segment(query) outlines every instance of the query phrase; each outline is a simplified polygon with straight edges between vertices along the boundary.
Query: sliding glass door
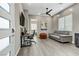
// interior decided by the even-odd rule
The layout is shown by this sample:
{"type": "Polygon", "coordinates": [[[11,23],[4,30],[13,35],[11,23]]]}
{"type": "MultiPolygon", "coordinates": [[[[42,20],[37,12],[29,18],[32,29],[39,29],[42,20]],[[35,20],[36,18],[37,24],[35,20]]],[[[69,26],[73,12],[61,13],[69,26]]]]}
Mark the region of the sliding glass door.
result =
{"type": "Polygon", "coordinates": [[[10,5],[7,3],[0,3],[0,56],[9,56],[11,51],[10,40],[11,40],[10,37],[12,36],[11,27],[11,18],[10,9],[10,5]]]}

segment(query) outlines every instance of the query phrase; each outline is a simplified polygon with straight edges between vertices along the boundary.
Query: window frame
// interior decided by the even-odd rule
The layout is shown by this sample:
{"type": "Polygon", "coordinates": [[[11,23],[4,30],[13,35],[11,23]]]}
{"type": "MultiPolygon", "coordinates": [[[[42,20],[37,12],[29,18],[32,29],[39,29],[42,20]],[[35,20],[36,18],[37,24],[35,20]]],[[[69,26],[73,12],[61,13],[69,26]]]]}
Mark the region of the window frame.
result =
{"type": "MultiPolygon", "coordinates": [[[[59,19],[58,19],[58,29],[59,31],[72,31],[72,29],[71,30],[68,30],[66,29],[66,22],[65,22],[66,21],[66,17],[71,15],[72,16],[72,13],[62,17],[59,17],[59,19]],[[59,20],[60,20],[60,18],[63,18],[64,21],[64,25],[63,26],[64,26],[64,29],[63,30],[60,30],[60,28],[59,28],[60,26],[59,26],[59,20]]],[[[72,19],[72,23],[73,23],[73,19],[71,18],[72,19]]],[[[73,25],[73,24],[72,24],[73,25]]],[[[72,28],[72,27],[71,28],[72,28]]]]}
{"type": "Polygon", "coordinates": [[[11,23],[11,20],[4,17],[0,16],[2,18],[8,21],[9,21],[9,28],[0,28],[1,29],[10,29],[11,25],[10,27],[11,23]]]}
{"type": "Polygon", "coordinates": [[[4,10],[5,12],[9,13],[10,13],[10,5],[11,4],[7,3],[9,6],[9,12],[7,10],[0,6],[0,8],[4,10]]]}
{"type": "MultiPolygon", "coordinates": [[[[11,31],[11,4],[10,3],[6,3],[9,5],[9,13],[7,10],[0,6],[0,11],[1,9],[0,13],[1,11],[0,17],[8,21],[9,21],[9,28],[0,28],[0,32],[1,30],[2,32],[1,31],[2,35],[0,35],[0,40],[4,39],[5,38],[9,37],[9,45],[5,47],[1,52],[0,50],[0,55],[2,55],[2,56],[8,53],[10,54],[11,50],[10,48],[12,47],[10,47],[11,41],[11,37],[13,34],[11,31]],[[5,33],[6,31],[6,35],[5,33]],[[8,31],[8,32],[7,33],[7,31],[8,31]],[[7,34],[8,34],[8,35],[7,36],[7,34]],[[5,36],[2,36],[3,35],[5,36]]],[[[4,3],[3,2],[3,4],[4,4],[4,3]]]]}

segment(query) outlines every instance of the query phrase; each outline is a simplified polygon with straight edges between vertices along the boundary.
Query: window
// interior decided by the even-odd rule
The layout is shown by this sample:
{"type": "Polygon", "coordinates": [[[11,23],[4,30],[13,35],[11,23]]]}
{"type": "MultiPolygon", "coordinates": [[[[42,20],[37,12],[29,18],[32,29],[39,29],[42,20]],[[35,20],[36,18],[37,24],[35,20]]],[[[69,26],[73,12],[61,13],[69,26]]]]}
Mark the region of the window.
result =
{"type": "Polygon", "coordinates": [[[1,33],[0,38],[0,55],[9,55],[10,49],[9,51],[10,47],[9,49],[10,44],[9,43],[10,39],[9,41],[10,38],[8,37],[11,37],[11,33],[12,34],[10,29],[9,29],[11,25],[10,22],[11,24],[10,19],[11,15],[10,17],[11,14],[7,12],[10,12],[9,8],[10,8],[9,4],[7,3],[0,3],[0,14],[1,12],[0,17],[0,35],[1,33]]]}
{"type": "Polygon", "coordinates": [[[64,30],[64,17],[63,17],[59,19],[59,24],[58,22],[59,28],[57,29],[61,30],[64,30]]]}
{"type": "Polygon", "coordinates": [[[37,19],[31,19],[31,33],[34,29],[36,33],[37,31],[37,19]]]}
{"type": "Polygon", "coordinates": [[[0,3],[0,6],[5,10],[8,12],[9,12],[9,4],[7,3],[0,3]]]}
{"type": "Polygon", "coordinates": [[[7,38],[0,39],[0,51],[1,51],[9,45],[9,37],[5,37],[7,38]]]}
{"type": "Polygon", "coordinates": [[[31,19],[31,22],[37,22],[37,19],[31,19]]]}
{"type": "Polygon", "coordinates": [[[72,14],[69,15],[61,18],[59,18],[58,26],[58,29],[62,31],[72,31],[72,14]]]}
{"type": "Polygon", "coordinates": [[[64,26],[66,31],[72,31],[72,15],[69,15],[65,17],[65,21],[63,22],[65,22],[64,26]]]}
{"type": "Polygon", "coordinates": [[[1,17],[0,18],[0,29],[9,29],[9,20],[5,19],[1,17]]]}
{"type": "Polygon", "coordinates": [[[31,30],[37,30],[37,24],[31,24],[31,30]]]}

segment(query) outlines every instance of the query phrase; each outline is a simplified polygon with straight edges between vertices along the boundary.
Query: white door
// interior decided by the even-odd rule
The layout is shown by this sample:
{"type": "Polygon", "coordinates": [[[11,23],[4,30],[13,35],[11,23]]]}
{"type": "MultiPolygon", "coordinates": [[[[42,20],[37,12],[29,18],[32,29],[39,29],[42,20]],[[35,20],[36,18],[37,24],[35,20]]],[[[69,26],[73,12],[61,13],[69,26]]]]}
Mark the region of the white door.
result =
{"type": "MultiPolygon", "coordinates": [[[[11,52],[11,44],[10,46],[11,42],[11,36],[15,33],[12,33],[12,29],[11,24],[12,23],[11,18],[11,12],[10,14],[11,10],[10,12],[11,7],[10,4],[6,3],[0,3],[0,56],[9,56],[11,52]]],[[[14,31],[14,30],[13,29],[13,31],[14,31]]]]}

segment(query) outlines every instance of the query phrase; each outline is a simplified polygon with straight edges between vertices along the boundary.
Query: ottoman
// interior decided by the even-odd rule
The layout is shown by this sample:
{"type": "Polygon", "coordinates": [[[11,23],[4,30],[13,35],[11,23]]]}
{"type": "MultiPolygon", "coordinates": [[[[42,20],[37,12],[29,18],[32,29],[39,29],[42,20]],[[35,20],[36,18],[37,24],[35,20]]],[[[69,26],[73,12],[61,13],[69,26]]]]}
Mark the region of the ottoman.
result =
{"type": "Polygon", "coordinates": [[[41,39],[47,39],[47,33],[41,33],[39,34],[40,38],[41,39]]]}

